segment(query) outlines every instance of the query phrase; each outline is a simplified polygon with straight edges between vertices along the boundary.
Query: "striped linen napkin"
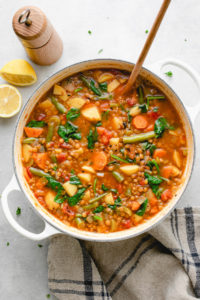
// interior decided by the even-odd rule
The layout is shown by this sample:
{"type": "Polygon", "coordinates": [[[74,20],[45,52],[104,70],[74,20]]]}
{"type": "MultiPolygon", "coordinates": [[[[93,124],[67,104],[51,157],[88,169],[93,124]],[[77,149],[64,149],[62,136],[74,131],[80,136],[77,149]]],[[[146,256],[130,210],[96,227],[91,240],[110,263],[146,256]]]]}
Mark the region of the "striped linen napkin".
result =
{"type": "Polygon", "coordinates": [[[142,300],[187,300],[200,298],[200,208],[193,208],[189,207],[184,209],[177,209],[159,225],[150,231],[138,237],[123,241],[108,243],[84,242],[65,235],[63,235],[52,238],[49,248],[48,255],[48,275],[49,287],[52,293],[60,300],[142,300]]]}

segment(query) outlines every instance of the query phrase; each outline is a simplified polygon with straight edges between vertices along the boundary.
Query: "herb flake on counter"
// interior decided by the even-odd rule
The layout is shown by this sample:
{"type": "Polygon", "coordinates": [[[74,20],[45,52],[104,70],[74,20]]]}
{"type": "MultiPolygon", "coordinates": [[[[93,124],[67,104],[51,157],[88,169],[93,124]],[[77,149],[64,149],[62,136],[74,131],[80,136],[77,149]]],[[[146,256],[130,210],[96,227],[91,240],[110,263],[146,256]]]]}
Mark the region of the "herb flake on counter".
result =
{"type": "Polygon", "coordinates": [[[11,243],[7,242],[6,246],[9,246],[10,244],[11,243]]]}
{"type": "Polygon", "coordinates": [[[165,75],[169,77],[172,77],[173,75],[174,74],[170,71],[166,72],[165,71],[165,75]]]}
{"type": "Polygon", "coordinates": [[[42,244],[38,244],[38,247],[41,248],[44,246],[42,244]]]}
{"type": "Polygon", "coordinates": [[[103,51],[103,49],[100,49],[98,52],[98,54],[102,53],[103,51]]]}
{"type": "Polygon", "coordinates": [[[90,30],[88,30],[88,34],[91,35],[92,33],[92,31],[90,30]]]}
{"type": "Polygon", "coordinates": [[[145,33],[148,34],[149,30],[148,31],[146,28],[145,33]]]}
{"type": "Polygon", "coordinates": [[[16,214],[17,216],[21,214],[21,208],[19,206],[16,211],[16,214]]]}

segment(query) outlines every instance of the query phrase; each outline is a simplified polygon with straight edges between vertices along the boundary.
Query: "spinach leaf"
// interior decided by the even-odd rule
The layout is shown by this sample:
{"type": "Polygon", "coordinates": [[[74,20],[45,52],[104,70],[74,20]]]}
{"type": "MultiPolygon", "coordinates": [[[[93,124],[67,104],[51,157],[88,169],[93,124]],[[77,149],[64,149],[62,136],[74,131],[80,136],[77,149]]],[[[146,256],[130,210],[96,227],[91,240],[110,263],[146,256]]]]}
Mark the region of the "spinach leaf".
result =
{"type": "Polygon", "coordinates": [[[70,109],[67,113],[67,119],[71,121],[79,117],[80,115],[80,110],[76,108],[74,108],[70,109]]]}
{"type": "Polygon", "coordinates": [[[121,198],[119,197],[115,200],[114,205],[108,205],[108,207],[112,209],[113,210],[114,210],[118,207],[121,206],[121,198]]]}
{"type": "Polygon", "coordinates": [[[152,160],[147,162],[147,166],[151,167],[150,168],[151,171],[155,165],[156,168],[159,175],[160,171],[159,166],[155,159],[152,160]]]}
{"type": "Polygon", "coordinates": [[[156,148],[156,146],[155,145],[148,142],[144,142],[143,144],[142,142],[142,146],[143,150],[149,150],[150,151],[150,155],[152,156],[154,151],[156,148]]]}
{"type": "Polygon", "coordinates": [[[81,200],[83,196],[85,191],[86,191],[87,188],[80,188],[77,193],[73,196],[68,198],[68,202],[70,206],[74,206],[81,200]]]}
{"type": "Polygon", "coordinates": [[[150,186],[153,185],[160,185],[158,184],[162,183],[163,180],[157,177],[153,176],[146,172],[144,173],[145,177],[145,179],[146,177],[150,186]]]}
{"type": "Polygon", "coordinates": [[[102,126],[102,122],[100,121],[99,121],[94,125],[97,127],[98,127],[102,126]]]}
{"type": "Polygon", "coordinates": [[[47,186],[51,188],[51,189],[55,191],[62,190],[63,190],[63,187],[61,183],[53,178],[54,177],[49,176],[45,176],[45,177],[47,180],[48,181],[47,186]]]}
{"type": "Polygon", "coordinates": [[[91,128],[87,137],[88,143],[88,149],[93,149],[95,144],[96,143],[98,139],[98,135],[96,127],[95,126],[94,133],[92,129],[91,128]]]}
{"type": "Polygon", "coordinates": [[[47,126],[47,123],[43,121],[39,121],[33,120],[29,122],[26,126],[26,127],[39,128],[47,126]]]}
{"type": "Polygon", "coordinates": [[[149,106],[149,105],[144,103],[140,105],[139,106],[139,107],[142,113],[147,113],[149,106]]]}
{"type": "Polygon", "coordinates": [[[103,191],[108,191],[109,189],[110,188],[106,187],[103,183],[101,187],[103,191]]]}
{"type": "Polygon", "coordinates": [[[66,194],[64,195],[62,194],[62,190],[59,190],[55,198],[54,199],[55,202],[61,204],[68,198],[66,194]]]}
{"type": "Polygon", "coordinates": [[[104,206],[101,205],[97,207],[93,212],[94,213],[99,213],[103,211],[104,210],[104,206]]]}
{"type": "Polygon", "coordinates": [[[80,180],[76,175],[71,172],[70,177],[70,183],[73,185],[81,185],[81,181],[80,180]]]}
{"type": "Polygon", "coordinates": [[[167,129],[171,129],[171,128],[167,121],[164,117],[159,117],[155,122],[154,129],[157,138],[162,136],[165,130],[167,129]]]}
{"type": "Polygon", "coordinates": [[[107,92],[107,82],[102,82],[104,83],[99,83],[99,86],[101,90],[107,92]]]}
{"type": "Polygon", "coordinates": [[[148,199],[146,199],[141,205],[139,209],[137,210],[136,215],[141,216],[143,216],[146,210],[148,202],[148,199]]]}
{"type": "Polygon", "coordinates": [[[148,181],[148,183],[152,190],[155,195],[157,194],[159,188],[159,184],[163,182],[164,181],[160,178],[153,176],[146,172],[144,174],[148,181]]]}
{"type": "Polygon", "coordinates": [[[81,133],[77,132],[78,128],[78,127],[69,121],[64,125],[60,125],[58,129],[58,132],[59,136],[63,138],[65,142],[68,142],[69,138],[80,140],[81,138],[81,133]]]}

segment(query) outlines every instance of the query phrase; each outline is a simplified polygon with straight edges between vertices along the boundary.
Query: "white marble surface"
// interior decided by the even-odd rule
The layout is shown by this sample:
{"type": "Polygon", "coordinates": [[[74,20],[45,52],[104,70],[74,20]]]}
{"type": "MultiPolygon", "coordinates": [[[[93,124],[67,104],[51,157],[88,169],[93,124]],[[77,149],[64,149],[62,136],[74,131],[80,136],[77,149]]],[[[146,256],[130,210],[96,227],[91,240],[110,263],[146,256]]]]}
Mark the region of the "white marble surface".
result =
{"type": "MultiPolygon", "coordinates": [[[[34,66],[38,76],[38,82],[33,86],[19,89],[23,97],[23,105],[27,101],[30,95],[42,81],[61,68],[79,61],[95,58],[118,58],[135,62],[146,37],[145,30],[150,28],[154,17],[162,0],[100,0],[77,0],[69,1],[35,0],[31,3],[40,7],[48,16],[63,39],[64,45],[64,52],[62,58],[54,65],[47,67],[34,66]],[[87,34],[89,30],[93,31],[91,35],[87,34]],[[99,49],[103,49],[102,53],[98,54],[99,49]]],[[[38,300],[47,299],[45,295],[49,293],[47,285],[47,267],[46,258],[48,241],[41,242],[42,248],[37,247],[38,243],[25,239],[13,230],[6,220],[0,207],[0,300],[38,300]],[[10,245],[6,246],[8,241],[10,245]]],[[[172,57],[185,61],[198,71],[200,70],[200,41],[199,37],[200,19],[200,0],[173,0],[146,61],[144,65],[149,65],[161,59],[172,57]]],[[[12,17],[16,10],[22,6],[30,4],[30,1],[0,0],[0,67],[10,60],[18,58],[27,58],[23,49],[12,31],[11,23],[12,17]]],[[[13,173],[11,152],[13,133],[17,117],[7,120],[0,119],[0,194],[8,183],[13,173]]],[[[194,171],[190,182],[180,202],[179,207],[190,205],[199,206],[200,185],[199,181],[200,171],[199,166],[200,158],[198,154],[200,150],[199,134],[200,122],[199,114],[195,122],[196,147],[197,153],[194,171]]],[[[174,73],[174,77],[168,81],[182,97],[185,103],[195,104],[200,100],[199,93],[193,82],[181,72],[169,66],[174,73]]],[[[26,204],[24,197],[21,193],[14,193],[9,197],[14,214],[17,206],[22,207],[22,213],[18,220],[28,228],[38,232],[42,227],[42,222],[26,204]]],[[[4,81],[0,79],[0,85],[4,81]]]]}

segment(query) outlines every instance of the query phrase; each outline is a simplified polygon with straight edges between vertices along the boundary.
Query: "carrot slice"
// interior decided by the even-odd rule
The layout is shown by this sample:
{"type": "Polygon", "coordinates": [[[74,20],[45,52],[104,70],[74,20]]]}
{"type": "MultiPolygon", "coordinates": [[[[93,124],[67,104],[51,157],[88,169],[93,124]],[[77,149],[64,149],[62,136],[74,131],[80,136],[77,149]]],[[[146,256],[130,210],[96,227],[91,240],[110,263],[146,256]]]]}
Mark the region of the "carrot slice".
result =
{"type": "Polygon", "coordinates": [[[34,162],[38,165],[39,168],[44,169],[46,168],[46,163],[48,159],[48,154],[46,153],[33,153],[32,157],[33,157],[34,162]]]}
{"type": "Polygon", "coordinates": [[[39,128],[25,127],[24,129],[27,136],[30,137],[39,137],[42,133],[44,129],[43,128],[39,128]]]}
{"type": "Polygon", "coordinates": [[[100,152],[95,152],[92,157],[93,164],[93,168],[96,170],[103,170],[104,168],[107,164],[107,158],[106,154],[102,151],[100,152]]]}
{"type": "Polygon", "coordinates": [[[133,201],[132,204],[131,208],[133,208],[131,209],[135,211],[139,209],[141,205],[140,204],[138,201],[133,201]]]}
{"type": "Polygon", "coordinates": [[[161,148],[157,148],[159,149],[155,149],[153,154],[153,158],[157,158],[155,157],[161,158],[165,157],[166,153],[167,154],[166,150],[165,150],[161,148]]]}
{"type": "Polygon", "coordinates": [[[173,167],[171,166],[164,166],[162,169],[161,174],[164,178],[168,178],[171,177],[173,171],[173,167]]]}
{"type": "Polygon", "coordinates": [[[161,198],[163,201],[167,201],[171,199],[173,195],[170,189],[165,189],[167,190],[163,191],[162,195],[161,193],[161,198]]]}
{"type": "Polygon", "coordinates": [[[145,116],[141,115],[138,115],[134,117],[132,121],[133,126],[138,129],[144,129],[148,126],[148,122],[145,116]]]}

